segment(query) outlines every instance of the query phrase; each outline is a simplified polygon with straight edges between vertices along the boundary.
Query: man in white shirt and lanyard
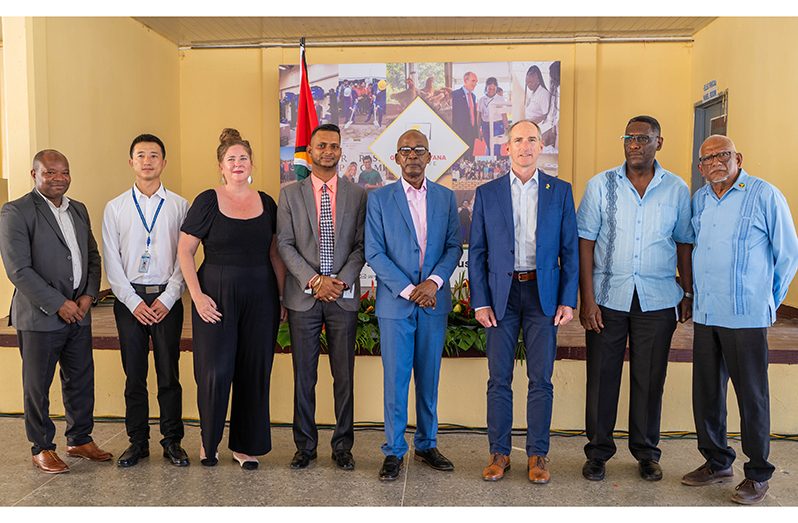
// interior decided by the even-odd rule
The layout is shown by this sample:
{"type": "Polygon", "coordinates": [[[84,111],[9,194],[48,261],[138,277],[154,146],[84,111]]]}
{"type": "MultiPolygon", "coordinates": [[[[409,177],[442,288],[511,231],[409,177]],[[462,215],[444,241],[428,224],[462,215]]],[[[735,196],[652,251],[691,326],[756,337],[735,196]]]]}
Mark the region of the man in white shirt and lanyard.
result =
{"type": "Polygon", "coordinates": [[[188,202],[177,194],[166,190],[159,178],[166,165],[165,148],[158,136],[143,134],[136,137],[131,144],[129,164],[137,176],[134,186],[109,202],[104,211],[102,234],[106,274],[115,296],[114,313],[120,340],[122,362],[126,375],[125,393],[126,413],[125,419],[130,445],[116,463],[121,467],[135,466],[141,458],[149,456],[149,404],[147,388],[149,341],[152,340],[158,387],[163,454],[174,466],[189,466],[188,456],[180,444],[184,434],[182,418],[182,390],[179,380],[179,345],[183,321],[183,307],[181,299],[185,286],[176,255],[179,231],[188,209],[188,202]]]}

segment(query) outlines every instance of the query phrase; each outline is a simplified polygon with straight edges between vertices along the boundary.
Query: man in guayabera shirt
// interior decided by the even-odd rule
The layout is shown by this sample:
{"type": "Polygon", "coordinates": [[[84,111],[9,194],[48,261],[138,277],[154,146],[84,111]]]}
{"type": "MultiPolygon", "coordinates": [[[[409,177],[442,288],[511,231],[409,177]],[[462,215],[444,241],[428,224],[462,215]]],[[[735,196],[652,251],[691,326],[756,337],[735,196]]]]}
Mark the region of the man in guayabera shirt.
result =
{"type": "Polygon", "coordinates": [[[617,452],[613,439],[625,352],[628,339],[630,372],[629,449],[639,464],[640,475],[644,480],[655,481],[662,479],[659,444],[662,398],[670,347],[677,320],[685,321],[691,316],[692,282],[690,259],[693,237],[690,221],[690,194],[686,183],[676,175],[664,169],[655,158],[663,143],[660,124],[651,116],[636,116],[629,121],[622,137],[625,163],[597,175],[589,181],[577,215],[580,250],[581,323],[586,330],[587,361],[586,432],[589,440],[584,449],[587,459],[582,471],[585,479],[598,481],[605,478],[605,463],[617,452]],[[677,265],[681,279],[676,279],[677,265]]]}
{"type": "Polygon", "coordinates": [[[779,190],[763,180],[751,176],[742,169],[743,157],[729,138],[713,134],[702,143],[698,164],[699,170],[708,183],[694,194],[692,222],[696,237],[693,258],[694,275],[693,408],[699,449],[706,462],[682,478],[683,485],[696,486],[732,481],[735,452],[727,443],[726,398],[728,379],[731,378],[737,396],[743,449],[749,460],[744,466],[745,478],[736,488],[731,501],[742,504],[754,504],[763,500],[775,467],[768,462],[770,432],[767,328],[776,320],[776,309],[784,299],[798,267],[798,239],[787,202],[779,190]]]}

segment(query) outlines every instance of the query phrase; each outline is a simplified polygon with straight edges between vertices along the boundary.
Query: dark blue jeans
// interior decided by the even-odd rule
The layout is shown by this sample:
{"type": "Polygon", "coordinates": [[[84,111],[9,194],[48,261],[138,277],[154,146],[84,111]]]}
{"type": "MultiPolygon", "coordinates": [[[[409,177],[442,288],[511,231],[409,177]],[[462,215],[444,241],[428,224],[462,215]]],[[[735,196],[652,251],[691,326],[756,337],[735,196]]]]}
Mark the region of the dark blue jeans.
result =
{"type": "Polygon", "coordinates": [[[547,455],[549,448],[549,435],[552,412],[553,390],[551,379],[556,352],[556,340],[557,328],[553,325],[554,316],[546,316],[541,308],[536,281],[519,282],[514,280],[511,286],[506,312],[503,318],[497,322],[497,327],[487,328],[487,355],[489,370],[487,397],[487,415],[488,435],[491,453],[510,454],[513,407],[512,384],[516,343],[521,330],[526,348],[526,367],[528,379],[527,408],[527,436],[526,447],[527,455],[547,455]]]}

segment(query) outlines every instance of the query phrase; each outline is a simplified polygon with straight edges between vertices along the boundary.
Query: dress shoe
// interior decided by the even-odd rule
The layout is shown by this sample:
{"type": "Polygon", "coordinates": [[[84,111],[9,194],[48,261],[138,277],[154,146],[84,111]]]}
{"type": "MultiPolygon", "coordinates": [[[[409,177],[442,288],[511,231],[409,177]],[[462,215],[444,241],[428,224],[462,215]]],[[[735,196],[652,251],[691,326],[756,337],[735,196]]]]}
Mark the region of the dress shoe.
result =
{"type": "Polygon", "coordinates": [[[732,501],[739,504],[750,505],[761,502],[764,498],[769,488],[768,481],[758,482],[747,478],[735,487],[736,492],[731,498],[732,501]]]}
{"type": "Polygon", "coordinates": [[[163,456],[169,460],[174,465],[180,467],[189,466],[190,462],[186,451],[181,447],[179,442],[170,442],[165,445],[163,449],[163,456]]]}
{"type": "Polygon", "coordinates": [[[117,466],[124,468],[131,467],[136,465],[140,459],[144,458],[149,456],[149,447],[133,444],[131,444],[117,460],[117,466]]]}
{"type": "Polygon", "coordinates": [[[491,461],[489,465],[483,469],[482,474],[483,481],[497,481],[503,478],[506,471],[510,470],[510,456],[497,453],[493,453],[491,457],[491,461]]]}
{"type": "Polygon", "coordinates": [[[546,456],[538,455],[531,455],[528,460],[528,476],[530,482],[538,484],[547,484],[550,480],[550,474],[547,467],[548,459],[546,456]]]}
{"type": "Polygon", "coordinates": [[[244,454],[233,452],[233,459],[239,463],[242,469],[249,471],[258,469],[259,463],[255,457],[244,454]]]}
{"type": "Polygon", "coordinates": [[[290,464],[290,468],[295,469],[303,469],[309,466],[311,461],[315,460],[317,458],[317,454],[316,450],[311,451],[303,450],[297,450],[294,455],[290,464]]]}
{"type": "Polygon", "coordinates": [[[94,441],[78,446],[67,446],[67,456],[72,457],[78,457],[92,461],[102,462],[111,460],[113,456],[111,453],[101,450],[94,441]]]}
{"type": "Polygon", "coordinates": [[[47,474],[55,474],[69,472],[69,468],[66,463],[61,460],[54,450],[44,450],[37,454],[32,456],[32,464],[47,474]]]}
{"type": "Polygon", "coordinates": [[[338,468],[349,471],[354,470],[355,466],[355,462],[351,451],[347,450],[340,450],[332,452],[332,459],[335,463],[338,468]]]}
{"type": "Polygon", "coordinates": [[[397,479],[403,464],[403,458],[392,455],[386,457],[379,472],[379,479],[382,481],[393,481],[397,479]]]}
{"type": "Polygon", "coordinates": [[[582,471],[583,477],[591,481],[602,481],[605,477],[605,461],[597,459],[588,459],[583,466],[582,471]]]}
{"type": "Polygon", "coordinates": [[[219,455],[217,450],[214,457],[206,457],[204,446],[201,445],[200,452],[200,461],[201,465],[208,467],[212,467],[217,465],[219,455]]]}
{"type": "Polygon", "coordinates": [[[717,471],[713,471],[707,462],[697,469],[683,476],[681,480],[682,484],[690,486],[703,486],[718,483],[722,483],[730,481],[733,476],[733,469],[730,467],[717,471]]]}
{"type": "Polygon", "coordinates": [[[640,475],[644,480],[651,481],[657,481],[661,480],[663,476],[662,469],[658,462],[654,460],[643,459],[638,462],[640,475]]]}
{"type": "Polygon", "coordinates": [[[439,452],[437,448],[434,447],[426,450],[415,450],[415,454],[414,458],[416,461],[420,461],[426,464],[435,470],[444,471],[453,471],[454,467],[453,463],[439,452]]]}

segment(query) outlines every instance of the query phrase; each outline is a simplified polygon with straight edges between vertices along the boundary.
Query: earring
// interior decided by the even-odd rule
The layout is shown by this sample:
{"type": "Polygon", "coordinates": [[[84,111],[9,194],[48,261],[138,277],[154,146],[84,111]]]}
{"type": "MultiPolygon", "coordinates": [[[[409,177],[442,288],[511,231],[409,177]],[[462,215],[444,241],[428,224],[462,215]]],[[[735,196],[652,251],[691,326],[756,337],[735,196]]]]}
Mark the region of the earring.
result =
{"type": "Polygon", "coordinates": [[[247,180],[249,184],[252,184],[253,183],[253,179],[251,175],[249,175],[247,180]]]}

